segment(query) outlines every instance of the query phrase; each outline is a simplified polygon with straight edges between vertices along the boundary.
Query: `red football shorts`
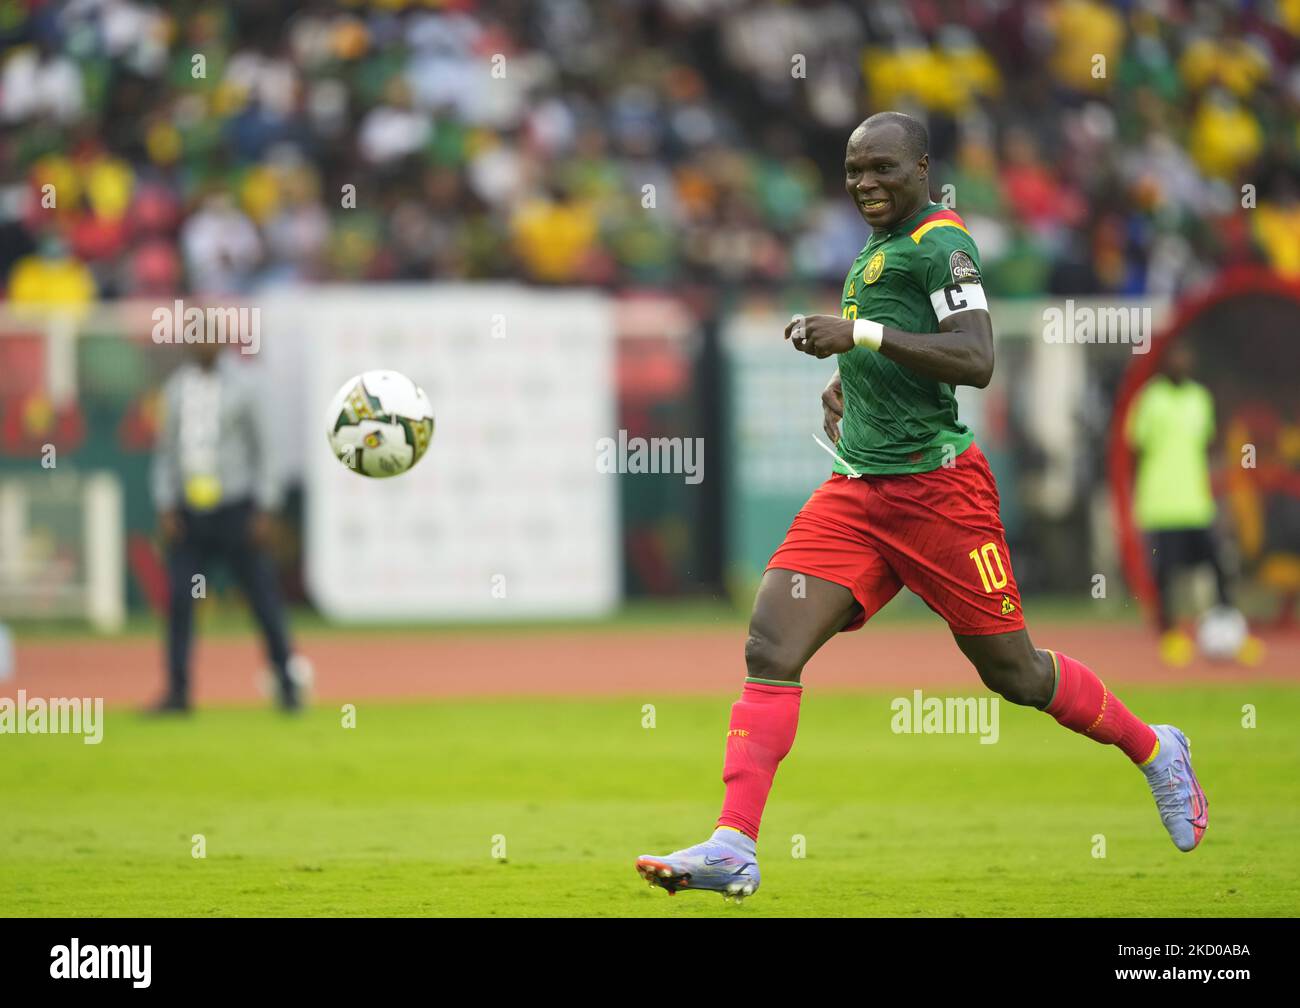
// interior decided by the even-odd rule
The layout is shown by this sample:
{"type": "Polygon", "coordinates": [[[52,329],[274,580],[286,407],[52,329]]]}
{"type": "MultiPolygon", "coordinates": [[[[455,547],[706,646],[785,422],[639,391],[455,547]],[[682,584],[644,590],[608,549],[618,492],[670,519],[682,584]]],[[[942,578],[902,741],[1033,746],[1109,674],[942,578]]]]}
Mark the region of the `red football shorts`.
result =
{"type": "Polygon", "coordinates": [[[999,493],[982,451],[973,443],[949,466],[918,474],[849,477],[836,473],[820,486],[800,511],[767,567],[806,574],[848,587],[864,613],[843,629],[857,630],[905,585],[923,599],[959,635],[985,635],[1024,629],[1020,599],[999,514],[999,493]]]}

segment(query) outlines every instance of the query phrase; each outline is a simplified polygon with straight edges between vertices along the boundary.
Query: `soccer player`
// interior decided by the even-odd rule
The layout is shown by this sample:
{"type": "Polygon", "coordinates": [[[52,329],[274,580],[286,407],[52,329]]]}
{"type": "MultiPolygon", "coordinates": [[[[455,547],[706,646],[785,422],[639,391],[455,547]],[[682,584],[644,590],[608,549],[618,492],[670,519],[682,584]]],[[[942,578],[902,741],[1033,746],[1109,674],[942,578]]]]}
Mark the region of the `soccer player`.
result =
{"type": "Polygon", "coordinates": [[[971,432],[958,418],[954,385],[988,386],[994,363],[992,327],[981,282],[978,250],[958,215],[929,199],[927,133],[921,122],[899,112],[882,112],[861,123],[848,139],[845,162],[846,191],[873,232],[844,282],[841,316],[795,317],[784,331],[795,349],[820,359],[838,354],[839,368],[822,395],[827,433],[838,445],[833,473],[799,512],[764,574],[755,601],[745,647],[747,679],[731,714],[723,770],[726,794],[715,831],[707,841],[670,854],[637,858],[636,867],[644,879],[671,892],[701,888],[739,899],[756,891],[761,879],[755,853],[761,816],[779,764],[795,741],[803,665],[836,632],[856,630],[907,585],[947,622],[957,644],[988,688],[1013,703],[1040,708],[1066,728],[1119,750],[1143,772],[1171,840],[1184,852],[1197,847],[1207,826],[1207,799],[1192,770],[1188,740],[1170,725],[1149,725],[1134,715],[1082,660],[1034,646],[1027,632],[1000,519],[997,487],[971,432]],[[794,574],[804,575],[802,598],[791,591],[794,574]]]}

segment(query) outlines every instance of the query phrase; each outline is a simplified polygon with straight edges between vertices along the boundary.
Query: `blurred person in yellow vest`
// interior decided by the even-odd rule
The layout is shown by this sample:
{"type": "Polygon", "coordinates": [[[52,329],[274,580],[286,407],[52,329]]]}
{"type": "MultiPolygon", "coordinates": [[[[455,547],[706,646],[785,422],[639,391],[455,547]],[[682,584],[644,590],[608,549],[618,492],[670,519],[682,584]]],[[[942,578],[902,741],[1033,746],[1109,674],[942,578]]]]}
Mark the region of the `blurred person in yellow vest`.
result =
{"type": "Polygon", "coordinates": [[[1300,36],[1300,0],[1278,0],[1277,9],[1279,20],[1291,34],[1300,36]]]}
{"type": "Polygon", "coordinates": [[[1239,38],[1206,37],[1190,41],[1178,61],[1180,75],[1191,92],[1198,92],[1217,83],[1239,98],[1248,98],[1259,85],[1268,81],[1272,70],[1267,52],[1260,43],[1239,38]]]}
{"type": "Polygon", "coordinates": [[[1273,270],[1289,280],[1300,276],[1300,201],[1295,184],[1289,175],[1283,174],[1276,181],[1273,198],[1260,200],[1258,207],[1249,217],[1253,235],[1273,270]]]}
{"type": "Polygon", "coordinates": [[[936,47],[917,45],[903,45],[891,50],[883,47],[872,47],[864,50],[861,61],[862,73],[873,104],[886,107],[915,100],[929,110],[953,114],[967,109],[976,98],[996,95],[1000,91],[1001,81],[997,65],[964,29],[951,25],[936,47]]]}
{"type": "Polygon", "coordinates": [[[21,312],[41,313],[55,311],[79,314],[85,311],[96,298],[96,285],[93,275],[87,266],[69,254],[63,241],[55,236],[48,236],[41,240],[39,252],[21,258],[14,265],[10,273],[7,292],[10,306],[21,312]]]}
{"type": "Polygon", "coordinates": [[[1109,90],[1111,81],[1118,73],[1125,35],[1125,25],[1122,17],[1111,5],[1085,0],[1066,0],[1043,9],[1052,27],[1055,43],[1051,64],[1054,76],[1062,83],[1076,91],[1095,95],[1109,90]]]}
{"type": "Polygon", "coordinates": [[[521,206],[511,223],[515,247],[530,277],[546,282],[570,282],[581,279],[581,272],[594,249],[599,230],[597,215],[589,202],[575,199],[566,199],[556,192],[553,198],[531,200],[521,206]]]}
{"type": "MultiPolygon", "coordinates": [[[[1208,389],[1191,378],[1196,363],[1192,349],[1178,342],[1168,350],[1164,370],[1143,387],[1130,412],[1125,435],[1137,454],[1137,475],[1134,502],[1136,524],[1147,536],[1154,560],[1161,659],[1179,668],[1191,661],[1195,648],[1193,640],[1176,626],[1170,610],[1174,576],[1185,569],[1209,564],[1214,574],[1218,606],[1233,609],[1227,575],[1221,560],[1214,526],[1216,507],[1211,488],[1208,453],[1215,431],[1214,404],[1208,389]]],[[[1252,664],[1262,655],[1260,642],[1247,634],[1236,656],[1241,661],[1252,664]]]]}
{"type": "Polygon", "coordinates": [[[1253,114],[1224,91],[1214,89],[1199,105],[1192,121],[1189,138],[1189,149],[1198,166],[1206,175],[1229,180],[1254,161],[1262,148],[1264,137],[1259,123],[1253,114]]]}

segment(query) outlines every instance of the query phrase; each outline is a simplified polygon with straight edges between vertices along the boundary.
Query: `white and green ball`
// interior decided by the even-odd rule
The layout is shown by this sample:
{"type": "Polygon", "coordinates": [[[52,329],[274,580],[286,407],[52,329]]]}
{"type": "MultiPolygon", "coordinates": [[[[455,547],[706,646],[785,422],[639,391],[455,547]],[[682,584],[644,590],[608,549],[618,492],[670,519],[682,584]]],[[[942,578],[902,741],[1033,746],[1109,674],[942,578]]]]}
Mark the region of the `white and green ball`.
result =
{"type": "Polygon", "coordinates": [[[389,370],[372,370],[349,379],[340,389],[331,402],[328,414],[328,439],[335,456],[352,471],[367,477],[382,478],[398,475],[412,468],[426,452],[434,431],[434,419],[429,399],[422,389],[401,373],[389,370]]]}
{"type": "Polygon", "coordinates": [[[1202,615],[1197,626],[1197,644],[1203,655],[1214,660],[1227,660],[1235,657],[1244,645],[1249,632],[1247,621],[1241,612],[1232,607],[1215,606],[1202,615]]]}

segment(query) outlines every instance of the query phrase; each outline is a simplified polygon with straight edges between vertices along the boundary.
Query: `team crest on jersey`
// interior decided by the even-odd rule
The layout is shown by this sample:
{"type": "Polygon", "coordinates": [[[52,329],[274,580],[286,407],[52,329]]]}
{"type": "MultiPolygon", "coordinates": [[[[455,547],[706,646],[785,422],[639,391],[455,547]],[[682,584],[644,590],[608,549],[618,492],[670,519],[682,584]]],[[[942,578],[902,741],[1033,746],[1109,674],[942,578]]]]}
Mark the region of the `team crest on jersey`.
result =
{"type": "Polygon", "coordinates": [[[954,250],[950,257],[950,267],[953,283],[957,284],[968,283],[981,283],[979,271],[969,254],[961,250],[954,250]]]}
{"type": "Polygon", "coordinates": [[[874,283],[880,276],[883,271],[885,255],[883,251],[878,251],[869,260],[863,272],[863,282],[868,285],[874,283]]]}

